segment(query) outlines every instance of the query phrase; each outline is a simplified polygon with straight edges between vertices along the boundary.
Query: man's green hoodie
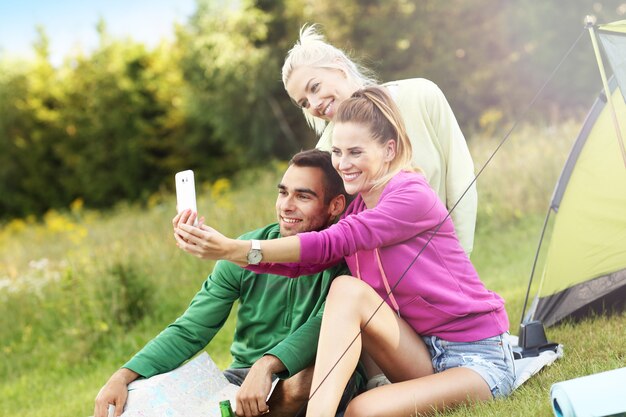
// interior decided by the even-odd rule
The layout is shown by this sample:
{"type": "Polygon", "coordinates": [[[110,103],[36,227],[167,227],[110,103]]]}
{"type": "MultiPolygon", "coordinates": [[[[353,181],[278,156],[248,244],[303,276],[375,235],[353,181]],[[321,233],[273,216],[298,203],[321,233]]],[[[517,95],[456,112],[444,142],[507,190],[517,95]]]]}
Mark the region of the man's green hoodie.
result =
{"type": "MultiPolygon", "coordinates": [[[[317,274],[300,277],[296,279],[270,274],[257,274],[226,261],[218,261],[213,270],[182,316],[152,340],[129,361],[123,366],[147,378],[174,369],[203,349],[209,343],[224,324],[235,301],[239,300],[235,333],[231,349],[233,359],[232,368],[249,368],[262,356],[268,354],[276,356],[285,366],[287,371],[278,376],[286,378],[295,374],[312,364],[316,353],[324,302],[333,277],[350,273],[343,263],[317,274]]],[[[250,232],[240,238],[247,239],[269,240],[281,237],[278,224],[272,224],[267,227],[250,232]]]]}

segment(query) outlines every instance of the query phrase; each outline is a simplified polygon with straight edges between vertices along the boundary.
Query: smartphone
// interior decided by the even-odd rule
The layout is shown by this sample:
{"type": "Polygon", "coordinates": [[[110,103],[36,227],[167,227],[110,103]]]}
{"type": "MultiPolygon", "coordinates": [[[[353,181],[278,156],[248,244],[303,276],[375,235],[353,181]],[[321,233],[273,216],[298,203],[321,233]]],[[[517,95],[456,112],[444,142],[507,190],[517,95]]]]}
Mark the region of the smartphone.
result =
{"type": "MultiPolygon", "coordinates": [[[[197,208],[195,188],[194,172],[191,170],[185,170],[175,174],[176,193],[177,201],[177,212],[179,213],[186,209],[190,209],[197,213],[197,208]]],[[[197,218],[194,224],[197,225],[197,218]]]]}

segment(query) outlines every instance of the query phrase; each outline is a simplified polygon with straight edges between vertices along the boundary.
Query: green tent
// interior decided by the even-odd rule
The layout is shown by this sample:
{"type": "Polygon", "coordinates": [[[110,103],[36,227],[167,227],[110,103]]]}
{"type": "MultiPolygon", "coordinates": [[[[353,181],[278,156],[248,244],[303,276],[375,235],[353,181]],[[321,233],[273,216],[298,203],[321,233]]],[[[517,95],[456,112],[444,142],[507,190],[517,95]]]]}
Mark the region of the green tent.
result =
{"type": "Polygon", "coordinates": [[[592,107],[576,140],[555,188],[531,275],[531,284],[535,274],[540,279],[537,294],[524,321],[537,320],[548,326],[568,317],[581,318],[593,312],[600,313],[624,310],[626,303],[626,153],[620,128],[626,128],[626,20],[590,28],[604,89],[592,107]],[[607,82],[595,37],[599,38],[613,72],[611,80],[607,82]],[[541,256],[542,269],[535,269],[541,256]]]}

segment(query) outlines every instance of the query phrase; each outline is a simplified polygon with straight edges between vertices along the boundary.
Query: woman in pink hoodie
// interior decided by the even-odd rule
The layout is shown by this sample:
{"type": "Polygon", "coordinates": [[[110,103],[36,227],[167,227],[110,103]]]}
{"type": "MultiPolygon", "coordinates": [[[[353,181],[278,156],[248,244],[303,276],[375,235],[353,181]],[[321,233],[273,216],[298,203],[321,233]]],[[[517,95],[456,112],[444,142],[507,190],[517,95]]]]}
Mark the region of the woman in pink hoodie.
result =
{"type": "MultiPolygon", "coordinates": [[[[333,164],[342,177],[346,191],[356,197],[338,222],[327,229],[269,241],[245,241],[229,239],[203,224],[198,228],[189,225],[196,213],[185,212],[176,221],[175,237],[180,248],[201,258],[230,260],[259,272],[271,272],[295,277],[323,269],[345,259],[353,276],[336,277],[327,298],[318,347],[311,395],[307,410],[307,416],[333,416],[344,387],[355,368],[362,350],[368,353],[392,383],[368,391],[355,398],[348,406],[346,416],[371,415],[406,416],[469,402],[505,396],[512,390],[514,375],[512,351],[506,337],[508,321],[502,298],[485,288],[457,238],[448,212],[419,170],[411,166],[411,148],[398,109],[384,88],[368,87],[355,93],[341,104],[337,111],[332,139],[333,164]]],[[[294,222],[298,218],[291,213],[283,221],[294,222]]]]}

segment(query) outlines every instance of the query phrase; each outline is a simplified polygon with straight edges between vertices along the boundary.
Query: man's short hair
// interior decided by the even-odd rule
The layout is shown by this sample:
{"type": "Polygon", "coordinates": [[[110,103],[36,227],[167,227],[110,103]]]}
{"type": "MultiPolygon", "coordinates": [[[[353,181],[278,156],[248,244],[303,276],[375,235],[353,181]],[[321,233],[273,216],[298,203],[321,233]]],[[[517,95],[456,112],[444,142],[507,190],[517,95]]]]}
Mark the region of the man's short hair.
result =
{"type": "Polygon", "coordinates": [[[339,195],[344,195],[349,202],[349,197],[346,193],[342,179],[333,166],[330,152],[317,149],[312,149],[299,152],[293,156],[289,162],[289,166],[294,165],[300,167],[307,167],[318,168],[323,172],[324,182],[323,186],[324,190],[324,203],[329,204],[332,199],[339,195]]]}

